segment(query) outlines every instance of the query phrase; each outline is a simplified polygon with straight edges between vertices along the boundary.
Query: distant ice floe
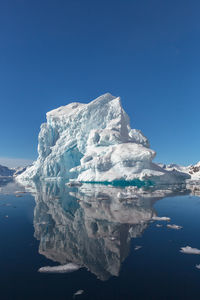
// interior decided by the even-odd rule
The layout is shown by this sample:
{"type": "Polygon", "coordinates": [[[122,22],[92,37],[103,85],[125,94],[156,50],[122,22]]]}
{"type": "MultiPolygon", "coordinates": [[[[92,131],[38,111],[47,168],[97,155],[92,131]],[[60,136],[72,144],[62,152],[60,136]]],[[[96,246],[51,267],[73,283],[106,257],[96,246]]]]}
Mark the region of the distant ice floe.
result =
{"type": "Polygon", "coordinates": [[[168,217],[163,216],[163,217],[154,216],[153,215],[152,220],[159,221],[169,221],[172,220],[168,217]]]}
{"type": "Polygon", "coordinates": [[[196,268],[199,269],[200,269],[200,264],[196,265],[196,268]]]}
{"type": "Polygon", "coordinates": [[[78,291],[74,293],[73,297],[75,297],[84,293],[84,290],[78,290],[78,291]]]}
{"type": "Polygon", "coordinates": [[[143,247],[141,246],[137,245],[139,246],[135,246],[134,249],[136,251],[141,249],[143,247]]]}
{"type": "Polygon", "coordinates": [[[185,246],[187,247],[182,247],[180,251],[181,252],[187,254],[193,254],[200,255],[200,249],[189,247],[191,246],[185,246]]]}
{"type": "Polygon", "coordinates": [[[68,263],[68,264],[56,266],[49,266],[41,267],[38,271],[38,272],[45,273],[69,273],[79,270],[81,267],[80,266],[73,263],[68,263]]]}
{"type": "Polygon", "coordinates": [[[167,224],[167,227],[171,229],[179,230],[183,228],[183,227],[178,225],[172,224],[167,224]]]}

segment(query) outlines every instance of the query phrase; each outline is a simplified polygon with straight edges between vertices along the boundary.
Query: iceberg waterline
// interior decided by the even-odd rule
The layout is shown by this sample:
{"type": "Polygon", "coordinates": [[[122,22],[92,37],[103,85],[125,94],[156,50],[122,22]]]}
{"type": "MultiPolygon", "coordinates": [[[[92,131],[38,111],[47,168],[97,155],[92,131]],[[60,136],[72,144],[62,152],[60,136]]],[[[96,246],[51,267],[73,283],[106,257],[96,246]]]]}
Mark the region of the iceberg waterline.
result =
{"type": "Polygon", "coordinates": [[[141,187],[145,186],[147,187],[155,185],[153,184],[155,183],[149,180],[144,180],[142,181],[138,179],[133,179],[135,180],[126,181],[128,180],[122,180],[106,181],[82,181],[82,183],[99,184],[109,185],[114,186],[121,186],[119,187],[132,186],[141,187]]]}
{"type": "Polygon", "coordinates": [[[122,107],[120,98],[107,93],[87,104],[79,103],[75,102],[65,106],[60,107],[47,113],[47,123],[42,124],[38,139],[38,159],[24,172],[16,178],[22,182],[32,180],[52,178],[62,178],[67,180],[74,179],[82,182],[116,184],[123,185],[125,181],[127,185],[143,185],[155,183],[182,183],[191,176],[175,170],[167,170],[152,162],[157,153],[149,148],[149,142],[139,129],[131,129],[128,116],[122,107]]]}

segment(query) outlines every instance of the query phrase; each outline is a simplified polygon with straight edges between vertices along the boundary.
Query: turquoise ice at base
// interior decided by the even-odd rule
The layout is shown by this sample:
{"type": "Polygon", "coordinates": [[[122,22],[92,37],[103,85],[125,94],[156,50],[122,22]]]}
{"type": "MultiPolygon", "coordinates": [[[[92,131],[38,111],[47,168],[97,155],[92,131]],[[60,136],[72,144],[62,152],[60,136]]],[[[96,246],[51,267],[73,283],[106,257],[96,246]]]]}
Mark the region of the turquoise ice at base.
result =
{"type": "Polygon", "coordinates": [[[155,184],[155,183],[149,180],[147,181],[142,181],[138,179],[134,179],[136,180],[129,181],[121,180],[122,181],[118,180],[101,182],[102,181],[96,182],[83,181],[83,183],[98,184],[105,185],[109,185],[118,187],[135,186],[139,188],[142,187],[147,187],[154,186],[155,184]]]}

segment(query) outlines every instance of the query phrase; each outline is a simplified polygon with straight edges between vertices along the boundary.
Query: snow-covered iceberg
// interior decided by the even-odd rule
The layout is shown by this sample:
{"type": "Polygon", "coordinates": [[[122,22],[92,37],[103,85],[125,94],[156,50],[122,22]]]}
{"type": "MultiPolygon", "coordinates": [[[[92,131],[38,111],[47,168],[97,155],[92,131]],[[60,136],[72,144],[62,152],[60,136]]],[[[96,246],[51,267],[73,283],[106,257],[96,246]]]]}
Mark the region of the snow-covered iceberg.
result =
{"type": "Polygon", "coordinates": [[[75,102],[65,106],[60,107],[47,113],[47,122],[41,125],[38,142],[38,151],[39,155],[37,161],[23,173],[17,177],[19,181],[35,180],[40,179],[55,178],[74,179],[84,182],[131,182],[135,180],[139,180],[145,182],[151,181],[161,183],[166,183],[182,182],[191,176],[182,173],[176,170],[169,171],[151,162],[157,153],[149,148],[149,143],[146,137],[142,134],[140,130],[131,129],[128,114],[123,110],[119,96],[115,97],[107,93],[87,104],[79,103],[75,102]]]}

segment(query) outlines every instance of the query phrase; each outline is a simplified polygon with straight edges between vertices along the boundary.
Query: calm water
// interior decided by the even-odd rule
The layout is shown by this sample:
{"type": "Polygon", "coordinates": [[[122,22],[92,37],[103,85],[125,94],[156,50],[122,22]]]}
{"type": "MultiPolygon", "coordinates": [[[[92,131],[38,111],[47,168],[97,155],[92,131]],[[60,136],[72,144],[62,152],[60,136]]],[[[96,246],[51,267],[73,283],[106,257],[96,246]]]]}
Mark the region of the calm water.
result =
{"type": "Polygon", "coordinates": [[[190,189],[180,189],[145,190],[133,191],[133,187],[121,189],[116,187],[88,185],[84,185],[79,188],[69,188],[62,183],[54,183],[38,184],[24,193],[15,193],[25,189],[11,182],[0,184],[0,288],[1,294],[0,299],[57,299],[163,299],[200,299],[200,270],[195,267],[200,261],[200,255],[192,255],[180,253],[180,248],[188,245],[200,249],[200,239],[199,235],[200,221],[200,197],[196,196],[190,189]],[[80,270],[67,274],[51,274],[37,272],[42,267],[64,264],[71,262],[81,266],[80,270]],[[171,221],[151,221],[154,215],[171,217],[171,221]],[[166,224],[175,224],[184,227],[179,230],[167,228],[166,224]],[[74,295],[79,289],[85,291],[80,295],[74,295]]]}

